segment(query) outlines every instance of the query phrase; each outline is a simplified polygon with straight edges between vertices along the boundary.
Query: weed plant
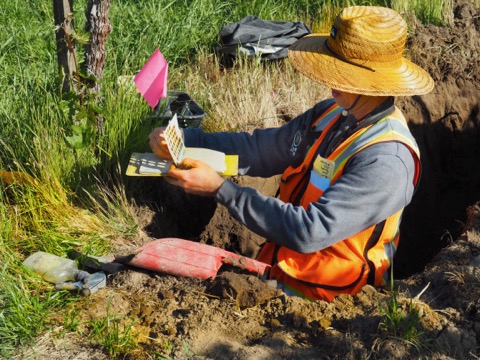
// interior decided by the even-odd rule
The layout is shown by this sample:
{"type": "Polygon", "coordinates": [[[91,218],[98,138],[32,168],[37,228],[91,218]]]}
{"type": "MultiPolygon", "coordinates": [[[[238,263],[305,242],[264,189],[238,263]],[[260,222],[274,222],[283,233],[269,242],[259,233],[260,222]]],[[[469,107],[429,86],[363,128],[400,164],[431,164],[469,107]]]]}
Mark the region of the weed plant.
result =
{"type": "Polygon", "coordinates": [[[395,337],[403,340],[410,344],[414,345],[419,350],[421,347],[421,338],[423,334],[420,313],[412,299],[406,304],[401,305],[398,301],[398,294],[396,290],[391,293],[391,298],[387,300],[385,304],[379,304],[379,308],[382,314],[382,321],[380,325],[381,330],[385,332],[389,336],[395,337]]]}
{"type": "Polygon", "coordinates": [[[419,308],[416,304],[416,299],[410,298],[409,302],[400,303],[398,299],[399,295],[398,290],[394,287],[393,268],[393,262],[390,267],[390,296],[383,302],[379,302],[379,308],[382,318],[379,327],[382,333],[388,337],[399,339],[412,346],[419,352],[426,349],[426,345],[422,342],[424,333],[423,329],[421,312],[419,308]]]}
{"type": "Polygon", "coordinates": [[[93,342],[101,345],[113,359],[123,353],[127,353],[131,350],[136,348],[137,344],[135,340],[136,335],[133,330],[133,321],[128,321],[127,325],[124,320],[123,322],[121,317],[109,313],[111,300],[110,298],[107,308],[106,317],[102,319],[89,321],[89,325],[90,329],[89,336],[93,342]]]}
{"type": "MultiPolygon", "coordinates": [[[[331,21],[341,7],[366,2],[342,1],[231,0],[225,1],[199,0],[132,0],[112,1],[109,17],[113,30],[107,41],[107,56],[99,105],[105,120],[104,130],[94,135],[91,146],[72,148],[65,139],[72,134],[72,111],[77,103],[60,92],[52,0],[4,0],[0,17],[0,170],[21,172],[30,175],[35,181],[0,182],[0,357],[8,358],[19,345],[21,350],[48,327],[48,314],[53,309],[59,311],[71,303],[68,294],[52,292],[52,286],[22,266],[21,261],[33,251],[45,251],[64,256],[73,248],[95,255],[108,254],[114,238],[136,235],[138,221],[131,209],[134,203],[130,196],[142,182],[125,178],[124,174],[131,152],[148,150],[147,136],[155,125],[150,116],[152,111],[131,85],[120,85],[117,80],[122,76],[133,77],[156,48],[160,49],[170,64],[168,88],[188,92],[208,112],[203,125],[206,131],[250,130],[255,127],[273,126],[298,114],[326,96],[326,89],[296,74],[287,62],[268,63],[240,60],[230,72],[222,69],[214,53],[218,33],[223,26],[235,22],[248,15],[255,15],[266,20],[303,21],[314,31],[329,31],[331,21]]],[[[405,12],[415,12],[424,21],[437,23],[450,10],[446,4],[437,0],[404,2],[391,0],[387,5],[405,12]]],[[[85,25],[84,11],[88,0],[73,1],[75,30],[81,33],[85,25]]],[[[126,338],[112,336],[104,346],[114,350],[126,338]]],[[[78,325],[71,315],[66,315],[65,328],[70,331],[78,325]]],[[[77,60],[82,61],[82,48],[77,46],[77,60]]]]}

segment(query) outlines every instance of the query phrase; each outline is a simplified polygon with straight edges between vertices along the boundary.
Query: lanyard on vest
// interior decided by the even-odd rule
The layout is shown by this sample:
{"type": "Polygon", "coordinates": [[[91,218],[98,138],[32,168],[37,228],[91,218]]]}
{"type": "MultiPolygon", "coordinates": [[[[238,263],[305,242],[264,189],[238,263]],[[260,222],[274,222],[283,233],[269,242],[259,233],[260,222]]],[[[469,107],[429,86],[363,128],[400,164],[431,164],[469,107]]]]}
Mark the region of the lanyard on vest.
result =
{"type": "Polygon", "coordinates": [[[383,118],[392,114],[395,112],[394,99],[393,97],[389,97],[372,111],[361,118],[352,122],[352,119],[342,114],[343,120],[341,117],[330,130],[330,134],[328,140],[326,139],[319,149],[319,154],[324,157],[328,156],[345,140],[351,135],[356,132],[377,122],[383,118]],[[342,123],[347,120],[351,123],[338,135],[338,130],[342,123]],[[334,141],[334,143],[330,142],[334,141]]]}
{"type": "MultiPolygon", "coordinates": [[[[293,205],[297,205],[303,195],[305,189],[308,184],[308,176],[311,170],[313,164],[313,160],[318,152],[318,148],[329,132],[332,126],[338,122],[341,117],[342,108],[336,104],[332,104],[327,110],[311,123],[309,131],[306,140],[314,143],[307,143],[307,148],[302,159],[311,158],[311,161],[309,165],[309,169],[305,171],[303,179],[298,184],[300,191],[297,187],[291,194],[297,193],[297,195],[294,199],[290,199],[290,201],[293,205]],[[316,134],[316,136],[312,136],[311,134],[316,134]]],[[[300,163],[299,166],[303,166],[300,163]]]]}

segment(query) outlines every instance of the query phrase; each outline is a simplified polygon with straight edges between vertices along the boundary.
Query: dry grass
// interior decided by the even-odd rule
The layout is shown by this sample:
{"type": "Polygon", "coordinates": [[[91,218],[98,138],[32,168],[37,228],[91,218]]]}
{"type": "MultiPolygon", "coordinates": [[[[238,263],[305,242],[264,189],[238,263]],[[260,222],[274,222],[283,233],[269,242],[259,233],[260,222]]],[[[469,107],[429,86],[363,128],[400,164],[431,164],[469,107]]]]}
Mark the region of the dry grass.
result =
{"type": "Polygon", "coordinates": [[[288,61],[266,62],[255,60],[240,59],[231,69],[223,69],[215,55],[202,55],[194,69],[188,75],[185,83],[189,85],[191,94],[196,98],[202,99],[208,115],[203,123],[205,131],[251,131],[256,128],[275,127],[305,111],[316,103],[328,96],[329,89],[307,78],[294,70],[288,61]]]}

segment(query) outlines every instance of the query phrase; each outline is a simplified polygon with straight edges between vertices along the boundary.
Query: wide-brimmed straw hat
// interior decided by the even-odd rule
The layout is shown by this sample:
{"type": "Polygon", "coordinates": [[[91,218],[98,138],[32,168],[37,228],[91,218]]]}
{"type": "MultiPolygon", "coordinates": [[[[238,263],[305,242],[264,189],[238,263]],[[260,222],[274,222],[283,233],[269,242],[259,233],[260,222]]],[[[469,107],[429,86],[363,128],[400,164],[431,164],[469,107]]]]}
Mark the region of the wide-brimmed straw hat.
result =
{"type": "Polygon", "coordinates": [[[407,24],[397,12],[388,8],[372,6],[355,6],[344,8],[334,21],[330,34],[314,34],[303,37],[290,46],[288,55],[295,68],[308,77],[333,89],[351,93],[378,96],[402,96],[426,94],[433,89],[434,82],[427,72],[415,64],[403,57],[404,48],[407,35],[407,24]]]}

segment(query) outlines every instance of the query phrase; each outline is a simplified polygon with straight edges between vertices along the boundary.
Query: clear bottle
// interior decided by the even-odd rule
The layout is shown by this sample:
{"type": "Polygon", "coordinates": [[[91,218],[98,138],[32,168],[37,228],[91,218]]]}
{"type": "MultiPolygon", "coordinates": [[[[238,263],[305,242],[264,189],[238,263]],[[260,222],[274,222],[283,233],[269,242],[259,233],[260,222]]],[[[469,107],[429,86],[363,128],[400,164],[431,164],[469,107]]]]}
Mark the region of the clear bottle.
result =
{"type": "Polygon", "coordinates": [[[74,281],[74,273],[78,271],[78,266],[76,262],[70,259],[64,258],[45,252],[40,251],[31,255],[23,261],[23,264],[41,276],[44,280],[55,284],[68,281],[74,281]]]}

